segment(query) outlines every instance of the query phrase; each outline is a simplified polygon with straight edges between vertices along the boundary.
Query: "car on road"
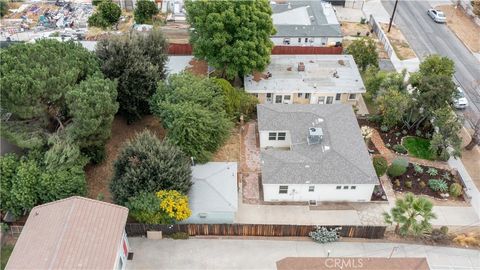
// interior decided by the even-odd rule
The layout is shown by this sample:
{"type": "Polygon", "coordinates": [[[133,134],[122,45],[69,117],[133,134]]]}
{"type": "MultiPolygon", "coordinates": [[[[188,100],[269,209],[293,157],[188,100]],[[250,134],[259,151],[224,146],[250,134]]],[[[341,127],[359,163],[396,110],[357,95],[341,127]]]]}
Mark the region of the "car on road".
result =
{"type": "Polygon", "coordinates": [[[462,88],[458,86],[457,89],[455,96],[453,99],[453,105],[455,109],[466,109],[464,108],[468,107],[468,101],[462,88]]]}
{"type": "Polygon", "coordinates": [[[444,23],[446,22],[446,18],[445,14],[441,11],[434,9],[429,9],[428,8],[427,13],[435,22],[440,23],[444,23]]]}

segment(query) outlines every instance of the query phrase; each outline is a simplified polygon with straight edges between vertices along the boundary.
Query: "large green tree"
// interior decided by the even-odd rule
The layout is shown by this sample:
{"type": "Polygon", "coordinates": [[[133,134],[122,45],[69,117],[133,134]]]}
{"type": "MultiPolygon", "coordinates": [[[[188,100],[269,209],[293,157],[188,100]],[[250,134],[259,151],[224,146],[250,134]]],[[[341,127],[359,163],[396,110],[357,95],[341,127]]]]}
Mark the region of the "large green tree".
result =
{"type": "Polygon", "coordinates": [[[71,42],[60,42],[53,40],[41,40],[31,44],[21,44],[11,46],[1,52],[0,76],[2,113],[8,113],[11,117],[2,117],[2,135],[22,148],[41,148],[47,145],[48,139],[52,136],[56,136],[78,146],[81,151],[93,158],[98,155],[109,136],[113,117],[117,110],[116,98],[116,84],[112,81],[103,78],[98,62],[94,55],[78,44],[71,42]]]}
{"type": "Polygon", "coordinates": [[[140,0],[136,2],[136,7],[134,11],[134,18],[136,23],[139,24],[150,24],[152,23],[152,19],[154,15],[158,14],[158,10],[155,2],[147,0],[140,0]]]}
{"type": "Polygon", "coordinates": [[[192,184],[191,179],[190,159],[175,145],[167,141],[161,141],[153,134],[147,130],[136,135],[134,139],[126,143],[123,147],[114,165],[114,174],[110,187],[115,202],[120,204],[125,205],[130,198],[138,195],[143,192],[152,193],[162,189],[167,190],[175,190],[187,194],[192,184]]]}
{"type": "Polygon", "coordinates": [[[384,213],[385,222],[389,224],[395,224],[395,232],[403,236],[411,234],[415,236],[420,236],[431,231],[432,226],[430,222],[431,220],[436,218],[436,216],[433,212],[433,206],[432,202],[425,198],[421,197],[416,197],[411,193],[407,193],[405,197],[396,200],[395,205],[390,211],[390,213],[384,213]]]}
{"type": "Polygon", "coordinates": [[[118,92],[119,112],[126,117],[129,122],[139,119],[143,115],[150,113],[148,102],[151,97],[155,92],[157,82],[164,79],[166,75],[165,66],[168,57],[167,55],[168,45],[164,36],[159,30],[154,30],[148,33],[143,33],[133,32],[125,35],[117,36],[111,36],[98,42],[96,49],[96,53],[101,62],[101,69],[108,78],[118,80],[118,92]]]}
{"type": "Polygon", "coordinates": [[[197,77],[189,73],[181,73],[183,74],[169,76],[168,82],[160,83],[157,92],[154,96],[151,103],[151,108],[153,113],[161,118],[164,126],[168,129],[167,138],[176,144],[189,156],[194,158],[196,162],[204,163],[208,161],[213,153],[219,148],[228,137],[232,124],[225,110],[225,99],[222,88],[218,85],[214,79],[197,77]]]}
{"type": "Polygon", "coordinates": [[[197,58],[206,60],[210,66],[222,71],[227,78],[249,74],[256,70],[264,70],[269,63],[271,51],[273,47],[270,37],[275,31],[271,17],[272,13],[269,1],[265,0],[255,0],[237,1],[233,0],[217,1],[202,0],[198,1],[188,0],[185,4],[187,12],[187,18],[192,28],[190,35],[190,43],[192,44],[194,53],[197,58]]]}
{"type": "Polygon", "coordinates": [[[399,91],[396,89],[388,89],[380,94],[377,98],[375,103],[378,105],[380,113],[382,114],[382,124],[390,128],[392,128],[401,123],[405,114],[410,107],[412,99],[408,93],[399,91]]]}
{"type": "Polygon", "coordinates": [[[83,170],[85,163],[85,159],[78,159],[75,165],[70,166],[58,160],[51,164],[51,167],[47,166],[43,158],[43,154],[33,151],[29,155],[20,158],[12,154],[10,154],[0,157],[0,170],[2,177],[2,181],[0,181],[0,210],[5,211],[9,211],[16,216],[20,216],[32,209],[36,205],[53,201],[69,197],[75,195],[85,195],[86,191],[86,187],[85,174],[83,170]]]}
{"type": "Polygon", "coordinates": [[[97,6],[97,11],[89,17],[88,22],[90,26],[105,28],[116,24],[120,18],[121,14],[121,9],[119,5],[110,0],[102,0],[97,6]]]}
{"type": "Polygon", "coordinates": [[[359,39],[354,40],[346,49],[346,53],[352,55],[358,67],[364,72],[369,66],[374,66],[374,67],[378,66],[378,54],[376,51],[376,47],[375,42],[372,38],[368,37],[364,37],[359,39]]]}
{"type": "Polygon", "coordinates": [[[459,135],[460,131],[462,127],[461,123],[457,116],[450,107],[446,106],[442,108],[438,109],[433,112],[433,116],[432,121],[435,128],[435,132],[432,138],[430,147],[433,152],[437,154],[437,156],[444,160],[448,159],[450,155],[448,151],[448,147],[452,147],[452,155],[456,157],[460,155],[461,151],[461,145],[462,141],[459,135]]]}

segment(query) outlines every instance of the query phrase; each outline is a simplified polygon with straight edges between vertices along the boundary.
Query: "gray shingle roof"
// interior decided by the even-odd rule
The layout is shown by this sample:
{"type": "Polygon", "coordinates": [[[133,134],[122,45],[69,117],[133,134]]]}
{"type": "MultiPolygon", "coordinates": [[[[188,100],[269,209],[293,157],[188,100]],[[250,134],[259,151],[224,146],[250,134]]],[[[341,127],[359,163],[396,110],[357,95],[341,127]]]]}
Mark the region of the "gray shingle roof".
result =
{"type": "Polygon", "coordinates": [[[257,106],[259,131],[289,130],[293,144],[291,150],[269,149],[261,150],[262,170],[262,183],[267,184],[377,184],[378,180],[353,111],[350,105],[343,104],[320,105],[316,104],[262,104],[257,106]],[[321,127],[324,134],[323,143],[315,145],[307,145],[308,127],[321,127]]]}
{"type": "Polygon", "coordinates": [[[338,21],[334,24],[330,24],[326,15],[321,1],[314,0],[316,1],[291,1],[287,3],[277,3],[271,5],[273,14],[279,14],[283,13],[285,17],[284,19],[291,22],[287,24],[275,24],[277,32],[273,37],[342,37],[342,32],[338,21]],[[294,22],[299,18],[290,18],[288,17],[294,14],[289,14],[287,11],[307,7],[308,17],[311,18],[310,25],[300,24],[296,25],[294,22]]]}

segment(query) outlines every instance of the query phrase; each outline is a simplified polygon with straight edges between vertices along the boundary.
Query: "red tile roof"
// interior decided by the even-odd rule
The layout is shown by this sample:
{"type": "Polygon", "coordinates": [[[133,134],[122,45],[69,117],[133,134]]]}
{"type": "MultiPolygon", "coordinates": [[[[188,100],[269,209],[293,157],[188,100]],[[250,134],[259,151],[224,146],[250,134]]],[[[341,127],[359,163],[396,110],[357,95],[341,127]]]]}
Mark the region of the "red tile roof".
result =
{"type": "Polygon", "coordinates": [[[128,214],[127,208],[112,204],[76,196],[42,205],[32,209],[5,269],[114,269],[116,261],[117,250],[120,246],[128,214]]]}

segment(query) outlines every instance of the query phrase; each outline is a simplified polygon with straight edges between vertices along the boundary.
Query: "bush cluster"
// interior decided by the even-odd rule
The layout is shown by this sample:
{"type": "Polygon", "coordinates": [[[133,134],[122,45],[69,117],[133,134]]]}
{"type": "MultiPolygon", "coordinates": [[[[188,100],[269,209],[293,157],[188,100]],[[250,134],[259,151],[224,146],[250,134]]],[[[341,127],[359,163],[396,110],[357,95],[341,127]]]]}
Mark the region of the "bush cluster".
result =
{"type": "Polygon", "coordinates": [[[378,177],[383,176],[387,170],[388,166],[387,160],[382,156],[375,156],[373,159],[373,163],[376,173],[378,177]]]}
{"type": "Polygon", "coordinates": [[[397,177],[403,175],[407,170],[408,165],[408,161],[406,159],[398,158],[396,159],[395,159],[389,167],[387,171],[388,175],[392,177],[397,177]]]}
{"type": "Polygon", "coordinates": [[[428,182],[429,188],[436,192],[447,192],[448,190],[448,184],[442,179],[430,179],[428,182]]]}
{"type": "Polygon", "coordinates": [[[121,8],[110,0],[102,0],[97,6],[97,11],[88,18],[88,22],[89,26],[93,26],[97,27],[106,28],[113,25],[117,23],[121,15],[121,8]]]}
{"type": "Polygon", "coordinates": [[[393,150],[398,153],[403,154],[407,154],[408,151],[407,150],[403,145],[397,144],[393,146],[393,150]]]}
{"type": "Polygon", "coordinates": [[[450,186],[449,190],[449,194],[454,197],[458,197],[463,194],[463,189],[461,185],[457,183],[452,183],[450,186]]]}
{"type": "Polygon", "coordinates": [[[325,227],[321,226],[317,226],[315,230],[309,233],[309,235],[312,239],[313,241],[324,244],[324,243],[335,242],[340,238],[338,232],[340,229],[339,227],[330,229],[328,229],[325,227]]]}

